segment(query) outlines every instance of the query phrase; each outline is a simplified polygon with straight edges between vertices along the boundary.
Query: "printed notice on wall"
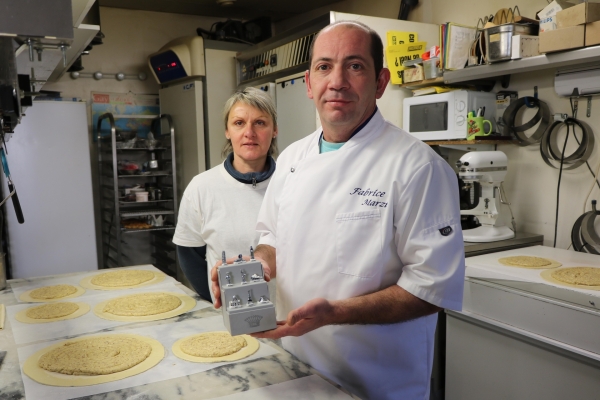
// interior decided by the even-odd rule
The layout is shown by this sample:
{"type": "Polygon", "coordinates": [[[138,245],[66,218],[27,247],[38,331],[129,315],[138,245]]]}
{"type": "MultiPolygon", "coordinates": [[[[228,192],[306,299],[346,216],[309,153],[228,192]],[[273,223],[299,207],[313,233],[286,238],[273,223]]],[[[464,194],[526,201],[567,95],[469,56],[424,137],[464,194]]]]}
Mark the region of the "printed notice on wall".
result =
{"type": "Polygon", "coordinates": [[[418,59],[425,50],[426,42],[418,42],[416,32],[388,31],[386,35],[387,43],[385,54],[388,68],[390,71],[392,84],[402,84],[403,80],[402,71],[406,68],[402,66],[402,62],[418,59]]]}
{"type": "Polygon", "coordinates": [[[94,133],[93,137],[95,142],[99,134],[105,136],[110,136],[110,122],[106,119],[102,119],[102,125],[98,133],[98,120],[103,113],[112,113],[115,118],[115,126],[117,131],[125,131],[136,132],[136,136],[140,138],[145,138],[150,131],[152,120],[151,116],[157,116],[160,112],[158,95],[154,95],[127,93],[126,94],[110,93],[92,92],[92,124],[94,133]]]}

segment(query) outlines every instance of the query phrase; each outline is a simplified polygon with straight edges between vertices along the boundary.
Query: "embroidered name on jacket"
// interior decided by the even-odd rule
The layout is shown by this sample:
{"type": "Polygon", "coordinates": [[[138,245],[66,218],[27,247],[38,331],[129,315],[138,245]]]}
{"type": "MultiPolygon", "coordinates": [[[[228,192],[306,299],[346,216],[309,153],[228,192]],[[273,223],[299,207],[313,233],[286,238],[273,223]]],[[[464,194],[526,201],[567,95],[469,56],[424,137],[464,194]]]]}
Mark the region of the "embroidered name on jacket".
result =
{"type": "Polygon", "coordinates": [[[369,206],[374,207],[381,207],[385,208],[389,203],[381,201],[387,192],[380,191],[377,189],[372,190],[368,187],[365,191],[361,188],[355,188],[348,194],[355,195],[361,197],[366,197],[362,199],[361,205],[369,206]]]}

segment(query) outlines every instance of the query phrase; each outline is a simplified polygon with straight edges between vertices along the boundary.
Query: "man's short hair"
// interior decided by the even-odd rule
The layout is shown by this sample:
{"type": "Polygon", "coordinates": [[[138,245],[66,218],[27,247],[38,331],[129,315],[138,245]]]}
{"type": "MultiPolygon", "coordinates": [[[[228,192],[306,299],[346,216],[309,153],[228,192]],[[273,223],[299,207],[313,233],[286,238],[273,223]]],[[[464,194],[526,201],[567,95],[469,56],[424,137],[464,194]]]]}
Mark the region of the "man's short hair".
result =
{"type": "Polygon", "coordinates": [[[368,33],[371,39],[371,44],[370,48],[372,57],[374,62],[375,72],[375,78],[378,79],[379,74],[383,68],[383,43],[381,38],[377,32],[363,23],[356,21],[338,21],[321,29],[314,38],[309,47],[309,71],[312,64],[313,51],[314,45],[317,39],[323,31],[331,29],[331,28],[339,25],[343,25],[351,29],[360,29],[368,33]]]}

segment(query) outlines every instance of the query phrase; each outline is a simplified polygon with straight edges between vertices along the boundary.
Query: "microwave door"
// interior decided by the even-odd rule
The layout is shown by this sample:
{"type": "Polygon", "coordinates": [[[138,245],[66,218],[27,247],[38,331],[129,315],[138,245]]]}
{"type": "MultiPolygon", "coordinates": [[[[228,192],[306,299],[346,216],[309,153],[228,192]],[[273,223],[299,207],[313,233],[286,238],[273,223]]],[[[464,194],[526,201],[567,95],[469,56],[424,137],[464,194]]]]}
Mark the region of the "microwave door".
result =
{"type": "Polygon", "coordinates": [[[413,105],[410,106],[410,113],[409,122],[410,120],[409,131],[412,133],[423,133],[446,132],[448,131],[448,102],[438,102],[436,103],[432,103],[413,105]]]}

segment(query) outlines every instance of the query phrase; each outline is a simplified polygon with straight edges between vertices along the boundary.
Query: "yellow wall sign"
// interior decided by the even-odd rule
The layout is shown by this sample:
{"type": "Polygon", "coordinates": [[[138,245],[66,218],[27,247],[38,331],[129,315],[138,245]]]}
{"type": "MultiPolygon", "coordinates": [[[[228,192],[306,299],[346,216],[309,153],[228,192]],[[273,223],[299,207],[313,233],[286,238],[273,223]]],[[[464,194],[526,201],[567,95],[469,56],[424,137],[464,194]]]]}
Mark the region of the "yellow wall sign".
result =
{"type": "Polygon", "coordinates": [[[387,65],[391,74],[391,84],[402,84],[402,70],[406,68],[402,66],[402,62],[418,58],[425,52],[426,46],[426,42],[418,42],[417,33],[413,32],[392,31],[388,31],[386,37],[387,35],[386,57],[387,65]]]}
{"type": "Polygon", "coordinates": [[[386,35],[387,39],[387,46],[393,46],[401,44],[414,43],[418,41],[418,36],[416,32],[389,31],[388,30],[386,35]]]}

